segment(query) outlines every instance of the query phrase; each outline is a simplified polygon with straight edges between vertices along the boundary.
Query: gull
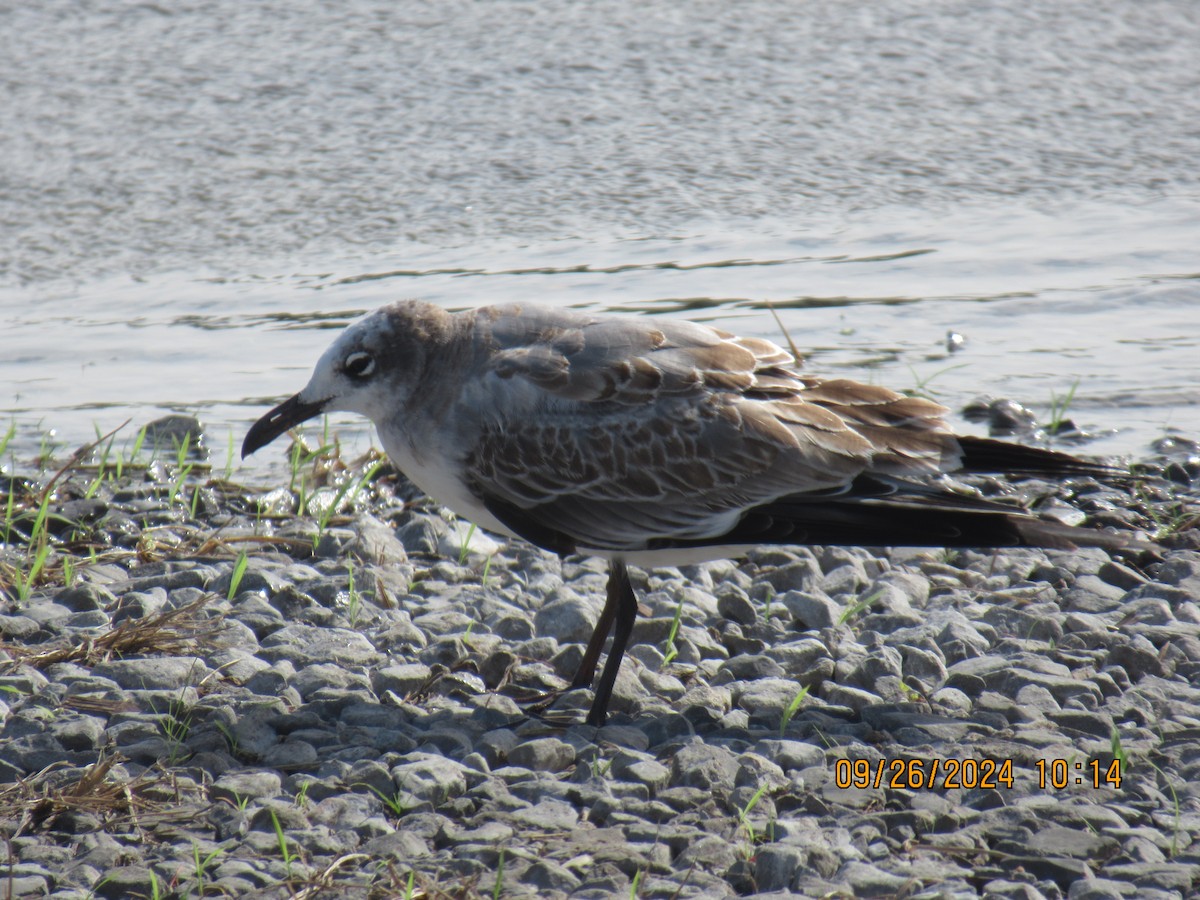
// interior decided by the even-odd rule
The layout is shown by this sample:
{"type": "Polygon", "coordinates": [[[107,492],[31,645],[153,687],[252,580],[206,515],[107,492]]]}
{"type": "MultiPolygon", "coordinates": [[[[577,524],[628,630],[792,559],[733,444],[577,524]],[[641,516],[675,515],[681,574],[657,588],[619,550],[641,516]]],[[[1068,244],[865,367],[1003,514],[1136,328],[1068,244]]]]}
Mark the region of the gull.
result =
{"type": "Polygon", "coordinates": [[[600,556],[610,562],[606,601],[570,688],[589,687],[610,630],[613,640],[586,721],[601,726],[638,609],[627,566],[672,565],[739,556],[762,544],[967,547],[1095,545],[1116,548],[1129,543],[1116,535],[1049,521],[1015,507],[964,494],[945,482],[943,473],[1015,473],[1053,478],[1113,474],[1115,470],[1052,451],[953,433],[944,420],[947,410],[933,401],[842,378],[825,378],[802,371],[794,356],[768,340],[736,335],[698,323],[590,313],[524,303],[450,313],[426,302],[402,301],[380,308],[345,329],[318,361],[307,386],[256,421],[243,440],[243,458],[311,417],[332,411],[356,412],[372,420],[388,457],[421,491],[478,526],[555,552],[600,556]]]}

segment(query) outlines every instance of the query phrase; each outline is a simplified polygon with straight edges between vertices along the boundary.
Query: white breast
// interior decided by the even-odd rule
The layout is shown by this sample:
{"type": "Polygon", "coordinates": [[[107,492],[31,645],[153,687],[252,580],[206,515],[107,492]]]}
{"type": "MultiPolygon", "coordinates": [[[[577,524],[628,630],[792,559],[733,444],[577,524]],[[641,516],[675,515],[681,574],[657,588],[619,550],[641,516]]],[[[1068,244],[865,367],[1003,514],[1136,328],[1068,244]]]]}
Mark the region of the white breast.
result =
{"type": "Polygon", "coordinates": [[[417,487],[438,503],[447,507],[463,518],[491,532],[515,538],[516,534],[506,527],[490,513],[478,498],[473,495],[467,487],[457,455],[431,441],[428,447],[418,453],[403,435],[387,433],[380,429],[380,438],[386,452],[392,461],[417,487]]]}

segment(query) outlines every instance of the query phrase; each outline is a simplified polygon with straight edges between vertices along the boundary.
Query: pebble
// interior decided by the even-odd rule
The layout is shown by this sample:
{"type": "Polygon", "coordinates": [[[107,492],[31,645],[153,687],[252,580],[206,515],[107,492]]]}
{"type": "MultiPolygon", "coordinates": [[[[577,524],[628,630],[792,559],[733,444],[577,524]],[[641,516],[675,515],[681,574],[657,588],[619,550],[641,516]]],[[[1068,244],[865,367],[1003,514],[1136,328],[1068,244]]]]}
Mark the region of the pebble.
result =
{"type": "MultiPolygon", "coordinates": [[[[184,645],[39,665],[13,660],[0,675],[0,781],[50,791],[69,786],[114,749],[123,756],[110,775],[155,808],[133,824],[106,811],[68,810],[15,836],[5,876],[13,896],[149,896],[173,879],[179,894],[196,893],[194,852],[213,855],[205,891],[286,896],[288,875],[273,824],[278,820],[294,853],[292,877],[314,877],[350,853],[386,864],[335,867],[330,891],[403,897],[409,878],[448,894],[491,893],[504,849],[504,896],[629,896],[654,896],[1181,897],[1196,891],[1200,712],[1200,553],[1186,532],[1156,560],[1112,557],[1101,551],[875,552],[860,548],[756,548],[746,561],[632,572],[643,608],[604,729],[552,721],[581,720],[590,692],[567,692],[544,720],[526,716],[513,697],[566,686],[604,600],[604,565],[500,541],[428,507],[366,497],[326,525],[293,516],[297,499],[284,489],[239,497],[208,488],[196,520],[155,488],[153,471],[85,498],[69,478],[60,488],[63,506],[105,546],[136,548],[145,528],[154,529],[158,557],[142,562],[132,553],[79,564],[74,584],[50,583],[0,610],[0,634],[9,647],[81,649],[107,631],[204,599],[196,624],[221,626],[184,645]],[[841,764],[1013,758],[1014,787],[953,789],[836,785],[841,764]],[[1115,729],[1133,762],[1121,786],[1037,788],[1037,760],[1108,761],[1115,729]],[[245,538],[270,533],[295,540],[188,559],[192,531],[245,538]],[[985,855],[935,853],[927,845],[1006,852],[1004,868],[985,855]],[[231,602],[236,551],[250,553],[231,602]],[[1150,753],[1159,769],[1152,778],[1136,765],[1150,753]],[[672,646],[667,644],[680,600],[683,614],[672,646]]],[[[1100,508],[1136,517],[1143,500],[1112,487],[1085,504],[1065,495],[1056,515],[1100,508]]],[[[1151,462],[1143,495],[1173,497],[1151,462]]],[[[1190,475],[1172,470],[1169,490],[1197,496],[1190,475]]]]}

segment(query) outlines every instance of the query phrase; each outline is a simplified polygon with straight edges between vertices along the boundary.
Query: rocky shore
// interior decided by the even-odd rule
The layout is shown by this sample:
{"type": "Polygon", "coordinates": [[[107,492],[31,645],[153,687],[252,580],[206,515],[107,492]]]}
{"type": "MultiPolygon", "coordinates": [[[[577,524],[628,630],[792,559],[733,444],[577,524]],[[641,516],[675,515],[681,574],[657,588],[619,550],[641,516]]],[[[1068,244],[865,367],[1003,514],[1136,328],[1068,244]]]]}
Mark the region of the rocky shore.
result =
{"type": "Polygon", "coordinates": [[[0,474],[0,829],[2,897],[628,897],[1187,898],[1200,887],[1200,446],[1166,440],[1121,483],[982,480],[974,486],[1063,518],[1143,531],[1163,550],[1114,558],[1102,550],[968,552],[764,547],[745,560],[636,572],[642,611],[604,729],[581,726],[587,692],[567,693],[540,716],[525,712],[530,697],[565,687],[604,599],[604,564],[492,539],[429,503],[378,457],[342,460],[335,445],[293,448],[291,470],[274,484],[240,485],[196,452],[199,435],[188,421],[143,431],[132,449],[101,441],[73,457],[0,474]]]}

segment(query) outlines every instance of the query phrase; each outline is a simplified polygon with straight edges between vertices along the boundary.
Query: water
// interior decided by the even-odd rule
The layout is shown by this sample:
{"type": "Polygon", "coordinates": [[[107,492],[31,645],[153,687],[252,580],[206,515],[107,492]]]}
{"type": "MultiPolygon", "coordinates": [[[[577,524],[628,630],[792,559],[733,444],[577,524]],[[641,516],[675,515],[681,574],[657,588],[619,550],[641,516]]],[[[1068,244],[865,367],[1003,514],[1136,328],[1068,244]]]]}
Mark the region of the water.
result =
{"type": "MultiPolygon", "coordinates": [[[[392,298],[419,296],[455,308],[516,299],[687,316],[782,340],[769,300],[813,369],[932,392],[955,410],[980,392],[1009,396],[1042,412],[1077,383],[1071,417],[1102,436],[1090,450],[1141,455],[1166,430],[1200,438],[1200,166],[1200,12],[1193,2],[898,3],[443,3],[54,3],[0,7],[0,418],[17,424],[16,455],[35,453],[45,431],[69,449],[130,418],[135,426],[167,411],[195,412],[207,423],[217,457],[268,404],[299,388],[337,325],[392,298]],[[946,353],[947,330],[967,336],[962,352],[946,353]]],[[[371,439],[361,421],[334,419],[351,445],[371,439]]]]}

